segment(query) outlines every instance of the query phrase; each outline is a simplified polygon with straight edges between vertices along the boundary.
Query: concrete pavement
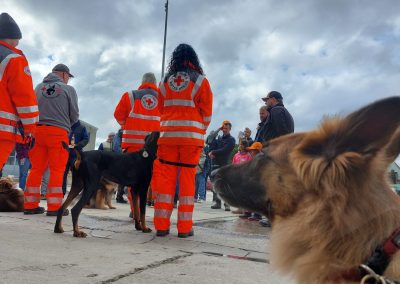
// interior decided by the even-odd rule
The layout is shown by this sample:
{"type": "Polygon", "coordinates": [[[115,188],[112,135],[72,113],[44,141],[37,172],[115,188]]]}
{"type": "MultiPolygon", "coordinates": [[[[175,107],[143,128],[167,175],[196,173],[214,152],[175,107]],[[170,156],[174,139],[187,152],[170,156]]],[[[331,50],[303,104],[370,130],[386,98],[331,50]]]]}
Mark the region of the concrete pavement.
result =
{"type": "MultiPolygon", "coordinates": [[[[84,209],[80,216],[79,224],[88,235],[87,239],[79,239],[72,236],[71,216],[64,217],[63,222],[65,234],[53,234],[55,218],[42,215],[24,215],[20,213],[0,213],[0,283],[189,283],[294,283],[273,271],[269,263],[269,241],[270,229],[259,226],[257,222],[243,221],[230,212],[210,209],[211,201],[196,205],[194,216],[194,236],[186,239],[177,239],[176,220],[176,210],[173,214],[170,235],[162,238],[156,237],[154,232],[146,234],[134,230],[133,223],[129,217],[129,205],[113,203],[118,209],[110,210],[84,209]]],[[[154,228],[152,223],[153,209],[147,206],[147,220],[149,227],[154,228]]],[[[45,201],[40,205],[46,207],[45,201]]]]}

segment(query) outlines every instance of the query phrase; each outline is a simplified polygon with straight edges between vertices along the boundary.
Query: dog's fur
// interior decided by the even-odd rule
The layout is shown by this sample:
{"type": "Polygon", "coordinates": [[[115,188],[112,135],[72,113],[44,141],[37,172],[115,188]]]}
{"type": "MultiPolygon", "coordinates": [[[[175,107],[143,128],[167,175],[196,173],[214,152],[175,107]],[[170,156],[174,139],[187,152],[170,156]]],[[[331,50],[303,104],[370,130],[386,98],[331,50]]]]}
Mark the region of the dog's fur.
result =
{"type": "Polygon", "coordinates": [[[12,178],[2,177],[0,180],[0,212],[20,212],[24,211],[24,196],[23,191],[14,188],[14,182],[12,178]]]}
{"type": "Polygon", "coordinates": [[[148,187],[151,179],[154,159],[156,158],[157,147],[157,143],[159,136],[159,132],[153,132],[145,137],[145,146],[139,151],[131,153],[118,153],[106,151],[99,151],[77,152],[77,160],[72,171],[72,184],[71,189],[65,201],[59,209],[54,230],[55,233],[63,233],[62,222],[62,215],[64,211],[78,194],[83,190],[81,199],[76,204],[71,211],[74,233],[74,237],[86,237],[86,233],[79,230],[78,223],[78,217],[83,207],[95,193],[99,187],[100,178],[103,177],[111,181],[122,185],[131,187],[133,197],[135,228],[146,233],[152,230],[145,225],[145,217],[148,187]],[[140,215],[137,204],[140,198],[140,215]]]}
{"type": "MultiPolygon", "coordinates": [[[[292,273],[298,283],[357,283],[346,280],[343,276],[346,272],[354,270],[368,259],[376,248],[384,243],[400,225],[400,199],[389,186],[387,169],[400,153],[400,97],[392,97],[375,102],[343,118],[337,117],[325,120],[317,130],[311,132],[291,134],[277,138],[264,145],[264,156],[259,156],[245,164],[225,167],[214,173],[213,180],[217,191],[224,200],[233,206],[262,213],[272,220],[272,263],[282,271],[292,273]]],[[[400,279],[400,253],[396,251],[384,273],[390,279],[400,279]]]]}
{"type": "Polygon", "coordinates": [[[117,186],[118,185],[104,178],[101,178],[100,183],[100,187],[96,192],[96,194],[91,198],[87,208],[104,209],[102,210],[111,209],[116,209],[116,207],[112,206],[112,198],[117,186]],[[107,204],[108,208],[106,206],[107,204]]]}

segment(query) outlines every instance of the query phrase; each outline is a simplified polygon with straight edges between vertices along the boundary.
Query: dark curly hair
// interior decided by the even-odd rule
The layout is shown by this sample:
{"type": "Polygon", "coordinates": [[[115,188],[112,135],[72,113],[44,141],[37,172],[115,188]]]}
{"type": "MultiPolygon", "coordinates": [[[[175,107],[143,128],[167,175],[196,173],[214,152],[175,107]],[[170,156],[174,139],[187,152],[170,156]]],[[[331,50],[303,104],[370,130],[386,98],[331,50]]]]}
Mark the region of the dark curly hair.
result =
{"type": "Polygon", "coordinates": [[[184,71],[192,69],[198,72],[204,76],[204,73],[201,66],[197,55],[193,48],[190,45],[182,43],[177,46],[173,52],[167,69],[167,74],[174,74],[179,71],[184,71]]]}

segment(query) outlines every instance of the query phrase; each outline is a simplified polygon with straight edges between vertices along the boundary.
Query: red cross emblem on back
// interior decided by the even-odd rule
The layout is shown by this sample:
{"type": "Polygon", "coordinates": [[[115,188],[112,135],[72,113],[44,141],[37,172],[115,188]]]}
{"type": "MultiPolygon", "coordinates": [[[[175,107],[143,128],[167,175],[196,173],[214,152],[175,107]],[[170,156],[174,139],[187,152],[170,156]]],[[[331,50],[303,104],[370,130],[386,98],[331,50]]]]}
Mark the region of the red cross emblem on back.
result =
{"type": "Polygon", "coordinates": [[[174,80],[174,81],[178,86],[179,87],[180,86],[183,81],[184,83],[184,81],[180,75],[178,75],[174,80]]]}
{"type": "Polygon", "coordinates": [[[148,110],[151,110],[156,108],[158,104],[158,102],[157,97],[154,96],[149,94],[145,94],[141,99],[141,103],[144,108],[148,110]]]}
{"type": "Polygon", "coordinates": [[[171,75],[168,79],[168,84],[170,88],[174,91],[179,92],[184,90],[189,86],[190,78],[189,74],[185,72],[177,72],[177,74],[171,75]]]}
{"type": "Polygon", "coordinates": [[[153,104],[153,100],[150,98],[148,98],[145,100],[147,105],[149,106],[153,104]]]}

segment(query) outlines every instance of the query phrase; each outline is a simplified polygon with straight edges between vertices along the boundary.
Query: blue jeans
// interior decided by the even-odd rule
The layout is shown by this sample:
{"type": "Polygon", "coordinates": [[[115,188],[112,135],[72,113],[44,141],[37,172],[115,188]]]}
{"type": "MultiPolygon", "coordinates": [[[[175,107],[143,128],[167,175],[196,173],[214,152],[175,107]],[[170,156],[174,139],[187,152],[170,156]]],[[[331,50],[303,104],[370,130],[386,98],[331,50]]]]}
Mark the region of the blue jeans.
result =
{"type": "Polygon", "coordinates": [[[199,172],[201,173],[197,173],[195,177],[195,199],[199,199],[206,200],[206,190],[205,173],[203,172],[199,172]]]}
{"type": "Polygon", "coordinates": [[[23,190],[25,190],[25,187],[29,169],[30,169],[31,165],[29,158],[22,158],[24,159],[19,159],[17,160],[19,167],[19,187],[23,190]]]}

